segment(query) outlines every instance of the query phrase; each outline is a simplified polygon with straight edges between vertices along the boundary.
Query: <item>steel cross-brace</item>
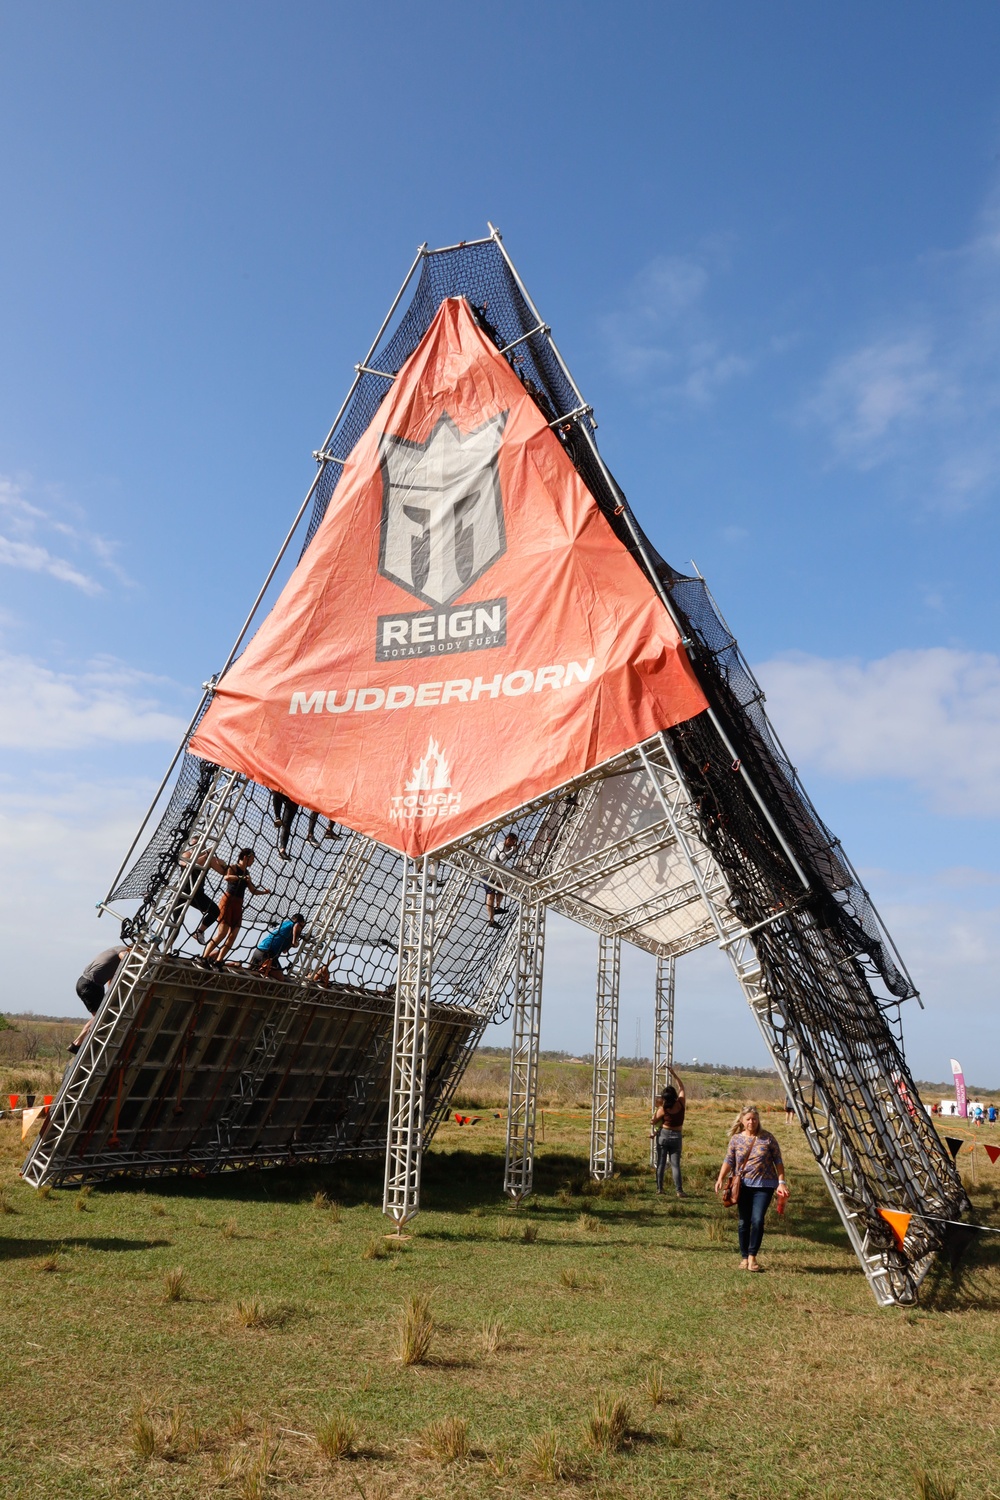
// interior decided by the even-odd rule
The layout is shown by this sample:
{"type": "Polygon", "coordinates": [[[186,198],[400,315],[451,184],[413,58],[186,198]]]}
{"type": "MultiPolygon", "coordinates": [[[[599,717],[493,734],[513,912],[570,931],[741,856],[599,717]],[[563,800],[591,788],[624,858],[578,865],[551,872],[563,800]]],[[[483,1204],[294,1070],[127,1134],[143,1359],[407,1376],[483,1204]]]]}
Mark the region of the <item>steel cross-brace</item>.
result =
{"type": "MultiPolygon", "coordinates": [[[[670,1082],[669,1070],[673,1063],[674,1045],[674,1015],[676,959],[672,956],[659,956],[656,963],[653,1056],[651,1090],[651,1114],[655,1112],[659,1098],[670,1082]]],[[[655,1166],[655,1140],[650,1141],[650,1164],[655,1166]]]]}
{"type": "Polygon", "coordinates": [[[592,1178],[599,1181],[612,1177],[614,1165],[615,1110],[621,939],[617,936],[603,935],[599,938],[590,1152],[590,1170],[592,1178]]]}
{"type": "Polygon", "coordinates": [[[518,1204],[533,1191],[533,1177],[545,919],[545,908],[541,904],[524,902],[521,906],[517,928],[517,958],[511,1044],[504,1191],[518,1204]]]}
{"type": "Polygon", "coordinates": [[[437,861],[426,855],[415,859],[404,857],[401,908],[398,975],[393,1033],[383,1212],[400,1228],[418,1212],[423,1148],[425,1102],[435,933],[435,904],[437,889],[437,861]]]}

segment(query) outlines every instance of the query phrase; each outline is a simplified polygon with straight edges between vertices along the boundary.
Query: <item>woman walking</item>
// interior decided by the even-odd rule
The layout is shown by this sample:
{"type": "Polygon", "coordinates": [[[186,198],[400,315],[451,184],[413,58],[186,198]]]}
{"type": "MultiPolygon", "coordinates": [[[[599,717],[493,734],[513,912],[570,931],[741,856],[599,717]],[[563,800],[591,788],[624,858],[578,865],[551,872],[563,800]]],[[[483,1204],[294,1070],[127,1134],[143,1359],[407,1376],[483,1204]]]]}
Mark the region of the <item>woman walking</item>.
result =
{"type": "Polygon", "coordinates": [[[715,1192],[721,1192],[729,1176],[735,1173],[739,1182],[737,1205],[741,1269],[753,1272],[761,1272],[757,1257],[762,1242],[765,1214],[776,1190],[781,1200],[788,1196],[780,1146],[775,1137],[761,1128],[758,1108],[752,1104],[746,1104],[731,1128],[729,1147],[715,1185],[715,1192]]]}
{"type": "Polygon", "coordinates": [[[682,1129],[685,1115],[686,1097],[683,1082],[672,1066],[668,1066],[668,1071],[677,1084],[665,1087],[652,1118],[651,1138],[655,1143],[656,1191],[658,1195],[662,1195],[667,1161],[669,1160],[677,1198],[685,1197],[682,1185],[681,1163],[682,1129]]]}

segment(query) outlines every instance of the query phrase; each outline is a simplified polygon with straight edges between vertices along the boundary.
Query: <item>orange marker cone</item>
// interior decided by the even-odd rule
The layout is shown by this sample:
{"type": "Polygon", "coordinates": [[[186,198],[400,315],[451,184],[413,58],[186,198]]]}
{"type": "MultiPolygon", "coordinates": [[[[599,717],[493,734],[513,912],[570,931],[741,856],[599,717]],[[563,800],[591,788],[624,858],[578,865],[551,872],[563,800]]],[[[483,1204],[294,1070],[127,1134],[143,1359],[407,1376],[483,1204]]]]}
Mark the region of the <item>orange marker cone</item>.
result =
{"type": "Polygon", "coordinates": [[[904,1241],[912,1215],[909,1213],[879,1208],[879,1214],[887,1223],[892,1231],[897,1248],[902,1251],[904,1241]]]}

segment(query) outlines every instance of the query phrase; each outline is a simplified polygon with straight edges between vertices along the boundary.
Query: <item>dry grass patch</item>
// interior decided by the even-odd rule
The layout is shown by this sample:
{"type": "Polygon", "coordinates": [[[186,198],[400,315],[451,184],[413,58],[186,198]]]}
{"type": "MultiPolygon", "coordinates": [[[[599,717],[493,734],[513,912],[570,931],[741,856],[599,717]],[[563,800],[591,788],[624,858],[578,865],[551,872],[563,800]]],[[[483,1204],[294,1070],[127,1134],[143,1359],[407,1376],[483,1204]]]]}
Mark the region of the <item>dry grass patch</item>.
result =
{"type": "Polygon", "coordinates": [[[670,1402],[674,1399],[668,1386],[663,1368],[655,1367],[647,1373],[645,1384],[645,1390],[650,1403],[654,1408],[670,1402]]]}
{"type": "Polygon", "coordinates": [[[148,1462],[160,1452],[160,1441],[153,1418],[145,1402],[140,1402],[134,1410],[129,1426],[130,1441],[133,1452],[141,1461],[148,1462]]]}
{"type": "Polygon", "coordinates": [[[449,1417],[430,1424],[419,1434],[416,1444],[417,1453],[421,1456],[431,1458],[445,1465],[466,1459],[469,1455],[469,1424],[466,1418],[449,1417]]]}
{"type": "Polygon", "coordinates": [[[292,1309],[283,1304],[268,1306],[255,1296],[250,1298],[237,1300],[234,1307],[233,1314],[235,1321],[239,1326],[247,1329],[258,1330],[283,1327],[292,1315],[292,1309]]]}
{"type": "Polygon", "coordinates": [[[349,1458],[355,1451],[358,1430],[357,1423],[354,1418],[341,1414],[331,1414],[320,1424],[315,1433],[315,1440],[320,1452],[327,1461],[333,1463],[349,1458]]]}
{"type": "Polygon", "coordinates": [[[522,1225],[520,1237],[522,1243],[528,1244],[535,1243],[538,1237],[538,1225],[530,1222],[526,1222],[522,1225]]]}
{"type": "Polygon", "coordinates": [[[184,1299],[186,1291],[186,1272],[181,1268],[176,1268],[165,1273],[163,1280],[165,1302],[178,1302],[184,1299]]]}
{"type": "Polygon", "coordinates": [[[558,1436],[555,1431],[549,1430],[534,1436],[528,1443],[522,1470],[524,1478],[531,1482],[553,1483],[566,1477],[565,1464],[558,1436]]]}
{"type": "Polygon", "coordinates": [[[487,1355],[495,1355],[507,1346],[507,1330],[503,1319],[498,1316],[485,1318],[481,1327],[481,1340],[484,1351],[487,1355]]]}
{"type": "Polygon", "coordinates": [[[383,1236],[375,1235],[368,1240],[361,1254],[362,1260],[378,1260],[387,1259],[390,1253],[383,1236]]]}
{"type": "Polygon", "coordinates": [[[943,1479],[927,1470],[918,1469],[914,1471],[914,1500],[957,1500],[958,1494],[957,1485],[952,1481],[943,1479]]]}
{"type": "Polygon", "coordinates": [[[223,1222],[224,1223],[220,1226],[222,1237],[228,1241],[232,1241],[239,1238],[239,1233],[238,1226],[235,1219],[231,1218],[223,1222]]]}
{"type": "Polygon", "coordinates": [[[404,1366],[420,1365],[428,1362],[434,1331],[434,1323],[430,1308],[430,1297],[424,1294],[413,1293],[399,1314],[397,1329],[397,1357],[404,1366]]]}
{"type": "Polygon", "coordinates": [[[588,1420],[586,1434],[588,1445],[598,1452],[609,1454],[621,1451],[632,1424],[632,1414],[628,1401],[622,1397],[615,1398],[600,1396],[588,1420]]]}
{"type": "Polygon", "coordinates": [[[596,1216],[592,1214],[582,1213],[577,1220],[577,1227],[582,1231],[586,1233],[598,1233],[604,1230],[605,1227],[600,1219],[596,1216]]]}
{"type": "Polygon", "coordinates": [[[717,1243],[728,1241],[732,1238],[735,1225],[728,1219],[719,1215],[713,1215],[706,1220],[706,1232],[710,1241],[717,1243]]]}
{"type": "Polygon", "coordinates": [[[42,1258],[38,1263],[37,1269],[40,1273],[47,1274],[57,1273],[61,1270],[63,1263],[61,1257],[57,1254],[51,1254],[42,1258]]]}

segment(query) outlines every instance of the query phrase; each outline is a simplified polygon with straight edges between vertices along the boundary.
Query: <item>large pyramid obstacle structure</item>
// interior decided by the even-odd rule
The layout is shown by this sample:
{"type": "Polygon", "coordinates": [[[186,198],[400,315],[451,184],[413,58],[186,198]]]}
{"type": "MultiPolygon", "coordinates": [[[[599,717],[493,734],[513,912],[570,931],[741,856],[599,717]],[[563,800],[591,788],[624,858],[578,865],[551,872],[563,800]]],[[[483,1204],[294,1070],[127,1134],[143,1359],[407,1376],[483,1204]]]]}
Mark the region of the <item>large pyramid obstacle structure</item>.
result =
{"type": "Polygon", "coordinates": [[[593,417],[495,230],[482,240],[419,252],[319,451],[316,477],[230,657],[210,684],[160,791],[167,804],[143,848],[158,797],[103,905],[120,917],[131,948],[24,1164],[31,1183],[186,1172],[384,1152],[386,1212],[401,1226],[418,1210],[422,1154],[487,1023],[513,1017],[505,1190],[518,1200],[531,1191],[545,912],[552,908],[599,934],[591,1169],[598,1178],[613,1171],[619,958],[623,939],[657,956],[654,1087],[671,1059],[676,958],[712,942],[727,954],[878,1301],[907,1303],[969,1202],[920,1102],[904,1058],[899,1007],[916,992],[854,869],[813,808],[766,718],[761,692],[701,579],[677,574],[650,545],[598,451],[593,417]],[[255,885],[231,960],[240,965],[274,921],[303,912],[308,932],[283,973],[199,966],[192,930],[228,862],[253,848],[255,885]],[[270,613],[250,636],[264,595],[305,521],[300,558],[270,613]],[[915,1214],[901,1246],[878,1212],[884,1206],[915,1214]]]}

